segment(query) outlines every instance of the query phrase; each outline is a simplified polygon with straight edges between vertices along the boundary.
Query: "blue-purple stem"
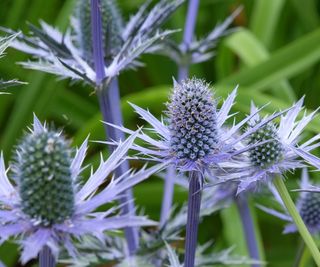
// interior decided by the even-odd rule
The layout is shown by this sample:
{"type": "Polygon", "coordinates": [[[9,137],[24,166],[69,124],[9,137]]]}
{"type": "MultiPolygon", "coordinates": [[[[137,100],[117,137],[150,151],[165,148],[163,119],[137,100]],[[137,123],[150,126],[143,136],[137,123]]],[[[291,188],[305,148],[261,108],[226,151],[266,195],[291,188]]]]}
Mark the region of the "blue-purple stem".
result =
{"type": "MultiPolygon", "coordinates": [[[[164,225],[168,219],[170,215],[172,204],[173,197],[174,193],[175,175],[175,170],[174,166],[169,166],[166,173],[164,189],[160,220],[160,228],[164,225]]],[[[184,35],[182,44],[187,51],[192,41],[196,22],[199,5],[199,0],[190,0],[189,3],[187,16],[185,24],[184,35]]],[[[180,81],[187,78],[189,73],[189,66],[184,65],[180,65],[178,69],[178,81],[180,81]]]]}
{"type": "MultiPolygon", "coordinates": [[[[188,50],[193,40],[196,22],[199,8],[199,4],[200,0],[189,0],[189,2],[187,16],[185,24],[183,40],[182,46],[185,51],[189,51],[188,50]]],[[[189,65],[180,65],[178,71],[178,78],[180,82],[183,79],[187,78],[187,77],[189,73],[189,65]]]]}
{"type": "MultiPolygon", "coordinates": [[[[93,53],[96,75],[97,92],[100,108],[104,121],[117,125],[123,125],[122,114],[120,106],[120,99],[118,82],[117,78],[113,78],[107,87],[103,88],[102,84],[105,78],[104,61],[104,54],[102,34],[102,22],[99,7],[100,0],[91,0],[91,17],[92,31],[93,53]]],[[[131,255],[135,254],[139,244],[139,240],[138,229],[134,227],[127,227],[125,230],[125,236],[127,241],[129,253],[131,255]]],[[[135,209],[133,199],[132,190],[127,190],[120,200],[122,208],[122,213],[134,215],[135,213],[135,209]]],[[[110,126],[105,126],[106,134],[109,139],[117,141],[126,139],[124,133],[110,126]]],[[[118,177],[125,173],[129,170],[129,163],[126,161],[118,167],[115,172],[117,177],[118,177]]],[[[112,146],[109,146],[110,153],[116,148],[112,146]]]]}
{"type": "MultiPolygon", "coordinates": [[[[242,223],[244,233],[249,253],[251,259],[258,260],[258,261],[261,259],[255,234],[254,225],[253,220],[248,202],[248,200],[246,196],[239,196],[236,198],[236,202],[240,216],[242,223]]],[[[259,267],[262,265],[260,264],[253,264],[250,266],[255,267],[259,267]]]]}
{"type": "Polygon", "coordinates": [[[46,246],[40,251],[39,256],[39,267],[52,267],[56,266],[56,264],[54,256],[52,254],[51,249],[47,246],[46,246]]]}
{"type": "Polygon", "coordinates": [[[96,75],[96,82],[97,86],[100,86],[102,82],[105,78],[106,76],[104,66],[105,66],[104,57],[104,48],[102,34],[102,22],[101,13],[99,8],[100,2],[100,0],[91,0],[91,30],[92,34],[93,56],[96,75]]]}
{"type": "Polygon", "coordinates": [[[169,218],[171,210],[173,200],[174,190],[174,186],[175,182],[174,181],[176,173],[175,172],[175,167],[170,165],[167,169],[166,173],[164,189],[162,203],[160,221],[160,228],[162,228],[165,224],[169,218]]]}
{"type": "Polygon", "coordinates": [[[201,197],[201,189],[203,181],[203,176],[200,172],[192,171],[189,176],[189,183],[188,204],[186,232],[185,247],[185,252],[184,267],[194,267],[195,261],[195,257],[197,245],[198,229],[200,215],[201,197]]]}

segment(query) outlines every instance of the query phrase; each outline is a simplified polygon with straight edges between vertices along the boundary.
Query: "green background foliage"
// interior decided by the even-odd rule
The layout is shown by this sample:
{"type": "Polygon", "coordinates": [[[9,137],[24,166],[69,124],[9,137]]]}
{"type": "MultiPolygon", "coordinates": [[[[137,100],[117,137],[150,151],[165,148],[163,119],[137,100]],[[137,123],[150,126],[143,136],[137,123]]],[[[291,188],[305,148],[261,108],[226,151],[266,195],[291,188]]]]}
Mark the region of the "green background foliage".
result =
{"type": "MultiPolygon", "coordinates": [[[[320,0],[201,0],[197,26],[197,37],[203,36],[233,11],[238,5],[243,5],[243,10],[233,23],[237,30],[221,41],[216,51],[216,57],[205,63],[192,66],[191,74],[211,82],[216,91],[217,96],[225,97],[239,83],[239,94],[234,110],[239,112],[240,117],[249,111],[251,99],[259,105],[269,104],[265,110],[271,112],[288,107],[292,102],[305,95],[307,108],[311,110],[319,107],[320,63],[320,0]]],[[[104,140],[104,134],[96,96],[89,87],[64,81],[59,81],[54,76],[23,69],[16,62],[28,59],[21,53],[8,48],[7,56],[0,61],[0,76],[5,79],[17,78],[29,84],[10,89],[11,94],[0,96],[0,146],[8,160],[11,156],[11,152],[23,132],[30,123],[34,111],[41,120],[53,121],[55,126],[63,128],[76,146],[90,133],[91,140],[104,140]]],[[[137,71],[128,71],[120,77],[122,103],[125,125],[133,129],[142,123],[132,111],[127,100],[150,110],[155,115],[160,116],[172,86],[172,77],[176,76],[177,68],[169,59],[156,55],[146,55],[141,59],[147,65],[137,71]]],[[[0,0],[0,25],[18,30],[27,31],[27,21],[37,25],[40,19],[63,30],[67,27],[76,0],[0,0]]],[[[296,234],[282,235],[283,222],[258,210],[251,205],[256,216],[257,230],[261,237],[261,244],[264,248],[265,259],[271,267],[280,267],[292,266],[300,240],[296,234]]],[[[209,236],[214,238],[216,249],[225,248],[235,244],[235,252],[245,254],[246,250],[237,211],[233,206],[220,213],[206,218],[200,226],[200,242],[205,242],[209,236]]],[[[160,209],[163,183],[159,178],[153,178],[134,189],[136,201],[154,219],[158,219],[160,209]]],[[[0,249],[0,258],[9,266],[18,266],[16,246],[6,242],[0,249]]],[[[131,12],[135,12],[143,0],[118,0],[126,20],[131,12]]],[[[186,11],[186,4],[169,21],[166,26],[170,28],[183,28],[186,11]]],[[[106,147],[91,142],[88,161],[97,163],[99,152],[106,147]]],[[[174,201],[179,204],[186,200],[186,192],[177,188],[174,201]]],[[[314,133],[320,130],[320,123],[317,117],[307,130],[314,133]]],[[[289,176],[287,182],[291,188],[296,188],[298,174],[289,176]]],[[[254,202],[270,205],[270,197],[254,197],[254,202]]],[[[174,37],[177,41],[181,41],[182,34],[178,33],[174,37]]],[[[307,259],[302,266],[313,266],[307,259]]],[[[133,162],[133,167],[140,167],[140,162],[133,162]]]]}

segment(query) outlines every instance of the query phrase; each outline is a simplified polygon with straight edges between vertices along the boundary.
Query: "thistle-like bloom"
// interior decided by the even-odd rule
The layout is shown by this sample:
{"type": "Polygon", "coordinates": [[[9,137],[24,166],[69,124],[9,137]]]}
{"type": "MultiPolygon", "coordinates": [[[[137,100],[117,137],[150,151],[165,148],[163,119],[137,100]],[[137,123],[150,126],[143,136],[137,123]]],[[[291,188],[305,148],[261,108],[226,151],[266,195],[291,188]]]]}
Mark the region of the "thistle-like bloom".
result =
{"type": "MultiPolygon", "coordinates": [[[[254,132],[279,115],[275,114],[262,120],[248,131],[244,134],[238,135],[239,130],[256,114],[252,115],[229,128],[224,128],[226,121],[233,115],[229,115],[232,106],[236,96],[236,89],[232,92],[224,102],[219,110],[216,108],[217,103],[214,99],[209,84],[200,79],[193,78],[184,80],[180,83],[174,81],[174,89],[166,112],[167,118],[160,121],[147,111],[133,104],[131,104],[135,111],[148,123],[152,126],[151,131],[155,132],[159,138],[156,139],[145,133],[139,133],[138,137],[147,143],[150,147],[140,146],[135,144],[132,148],[146,156],[148,160],[158,161],[162,163],[173,164],[181,171],[198,171],[211,173],[220,163],[225,162],[226,166],[233,166],[232,159],[235,156],[248,150],[253,147],[257,146],[257,144],[237,149],[241,141],[254,132]]],[[[131,135],[134,132],[118,125],[112,125],[131,135]]]]}
{"type": "MultiPolygon", "coordinates": [[[[303,108],[303,99],[302,97],[285,115],[281,116],[279,125],[270,122],[249,136],[247,141],[249,145],[266,142],[250,150],[247,157],[243,157],[239,172],[235,171],[234,176],[243,177],[239,185],[238,193],[246,189],[254,187],[258,182],[267,182],[272,179],[275,175],[283,175],[286,171],[304,167],[307,163],[319,169],[320,167],[320,159],[310,153],[314,149],[320,145],[319,141],[320,135],[317,135],[305,142],[299,143],[304,129],[314,117],[317,111],[312,112],[308,115],[304,114],[299,121],[298,116],[303,108]]],[[[251,114],[253,115],[250,124],[253,128],[261,120],[254,105],[252,105],[251,114]]],[[[251,131],[250,126],[248,131],[251,131]]]]}
{"type": "MultiPolygon", "coordinates": [[[[301,217],[311,234],[318,234],[320,231],[320,194],[309,190],[314,188],[315,186],[310,183],[307,169],[303,169],[300,183],[300,187],[299,191],[301,190],[300,194],[296,202],[296,206],[299,213],[301,217]]],[[[291,217],[288,213],[278,193],[274,187],[270,186],[271,191],[273,194],[276,200],[281,206],[284,212],[284,213],[264,206],[258,205],[259,208],[266,212],[283,220],[288,223],[285,228],[283,232],[285,233],[290,233],[297,232],[298,230],[291,217]]]]}
{"type": "Polygon", "coordinates": [[[131,226],[154,224],[145,218],[128,214],[117,215],[118,208],[114,207],[102,212],[95,211],[102,205],[119,199],[121,193],[148,177],[154,171],[159,168],[144,169],[136,173],[127,173],[116,179],[111,179],[106,187],[98,193],[96,193],[99,187],[119,164],[123,161],[123,157],[133,142],[136,134],[132,135],[113,152],[107,160],[102,159],[99,168],[91,174],[87,181],[82,184],[79,178],[83,169],[81,166],[85,157],[87,146],[87,139],[81,146],[73,158],[68,143],[60,133],[46,128],[34,117],[33,129],[23,139],[17,150],[14,164],[12,168],[14,172],[14,184],[9,179],[5,168],[3,156],[0,157],[0,200],[2,207],[0,214],[0,239],[2,243],[10,237],[18,236],[22,249],[21,260],[24,264],[29,260],[36,257],[44,247],[49,247],[54,256],[58,257],[59,247],[63,246],[71,256],[76,257],[77,251],[72,242],[72,238],[80,239],[84,235],[90,235],[100,240],[105,240],[104,231],[131,226]]]}
{"type": "MultiPolygon", "coordinates": [[[[92,39],[90,17],[90,0],[79,0],[75,15],[72,19],[72,27],[63,33],[41,21],[41,29],[30,24],[31,31],[33,36],[23,36],[12,44],[13,47],[35,57],[38,61],[22,63],[25,67],[55,74],[63,78],[70,78],[74,80],[82,80],[94,85],[96,81],[96,74],[93,68],[92,51],[92,39]]],[[[175,0],[173,1],[163,0],[156,4],[148,13],[147,9],[151,1],[147,1],[131,19],[125,26],[120,13],[114,2],[109,0],[101,0],[100,10],[102,14],[102,29],[104,44],[105,68],[106,77],[110,82],[113,77],[118,76],[121,71],[125,69],[141,66],[141,63],[137,61],[140,55],[147,51],[151,52],[156,49],[154,44],[168,35],[174,32],[170,30],[160,31],[160,27],[177,8],[182,4],[184,0],[175,0]]]]}

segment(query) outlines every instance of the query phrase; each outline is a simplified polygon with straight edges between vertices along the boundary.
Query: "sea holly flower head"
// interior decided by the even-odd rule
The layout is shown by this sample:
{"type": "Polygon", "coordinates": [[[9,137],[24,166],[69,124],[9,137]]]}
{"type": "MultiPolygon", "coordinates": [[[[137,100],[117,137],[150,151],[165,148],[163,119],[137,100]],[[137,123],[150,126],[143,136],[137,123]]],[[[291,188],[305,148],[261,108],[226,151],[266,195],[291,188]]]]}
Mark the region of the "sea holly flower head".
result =
{"type": "Polygon", "coordinates": [[[68,142],[61,133],[50,129],[40,123],[38,119],[34,117],[33,129],[23,139],[16,152],[15,161],[12,167],[14,174],[13,178],[16,183],[12,183],[4,164],[3,154],[0,158],[0,200],[2,209],[0,213],[0,241],[4,242],[11,237],[17,237],[22,248],[21,261],[25,263],[38,255],[42,248],[49,247],[54,256],[58,257],[60,247],[64,247],[72,257],[76,257],[78,253],[76,247],[72,242],[73,238],[80,239],[86,235],[90,235],[100,241],[105,240],[105,231],[131,226],[153,225],[155,223],[142,216],[134,216],[130,214],[118,214],[118,207],[114,206],[102,212],[95,211],[102,205],[113,202],[121,197],[121,193],[143,180],[163,166],[154,167],[136,172],[128,172],[119,177],[111,179],[106,187],[97,193],[98,188],[104,183],[109,175],[123,162],[123,158],[127,151],[133,143],[137,133],[131,136],[117,147],[107,160],[101,159],[100,165],[96,171],[91,171],[91,175],[86,182],[81,183],[79,178],[83,169],[81,166],[84,160],[87,148],[87,139],[76,152],[74,156],[68,142]]]}
{"type": "MultiPolygon", "coordinates": [[[[275,114],[262,120],[245,134],[238,134],[240,129],[246,125],[253,115],[246,118],[229,128],[225,126],[227,120],[232,117],[229,113],[236,97],[236,88],[223,103],[220,109],[217,109],[217,102],[213,98],[209,84],[200,79],[193,78],[184,80],[180,83],[174,81],[174,87],[172,95],[169,101],[165,119],[159,120],[147,111],[133,104],[131,104],[135,111],[148,123],[152,126],[151,131],[156,133],[159,139],[155,139],[144,132],[138,134],[138,138],[146,142],[150,146],[140,146],[135,144],[132,148],[140,153],[139,157],[149,160],[157,161],[162,163],[173,164],[181,171],[198,171],[211,173],[215,170],[220,168],[219,163],[223,164],[223,168],[233,167],[233,160],[236,156],[257,146],[257,144],[250,145],[243,147],[238,145],[249,135],[279,115],[275,114]]],[[[111,125],[127,133],[132,133],[134,132],[121,126],[111,125]]]]}
{"type": "MultiPolygon", "coordinates": [[[[319,185],[312,185],[309,180],[308,170],[305,167],[302,172],[299,191],[301,191],[296,202],[296,206],[299,213],[301,217],[311,234],[318,234],[320,231],[320,194],[312,190],[319,185]]],[[[298,232],[297,228],[283,203],[278,193],[273,186],[270,185],[271,192],[272,192],[276,200],[282,208],[283,212],[278,211],[261,205],[258,205],[259,208],[266,212],[283,220],[288,223],[284,229],[284,233],[289,233],[298,232]]]]}
{"type": "MultiPolygon", "coordinates": [[[[320,159],[310,153],[313,150],[319,146],[319,142],[320,134],[304,142],[301,142],[301,136],[304,129],[315,116],[317,110],[309,114],[304,113],[300,121],[298,117],[303,108],[303,97],[280,117],[280,122],[278,125],[272,122],[269,123],[252,134],[248,136],[247,142],[249,145],[257,142],[264,143],[250,150],[247,156],[242,158],[243,164],[238,171],[234,170],[234,176],[241,177],[238,192],[248,189],[254,189],[260,183],[268,182],[276,175],[283,175],[286,171],[304,167],[308,164],[317,168],[320,168],[320,159]]],[[[251,114],[255,114],[252,118],[250,122],[251,127],[259,123],[260,118],[256,107],[252,103],[251,114]]]]}
{"type": "MultiPolygon", "coordinates": [[[[72,19],[71,27],[64,33],[44,22],[40,22],[42,28],[30,25],[32,36],[21,35],[12,45],[15,48],[33,56],[37,61],[25,62],[21,64],[25,67],[50,73],[57,75],[62,78],[69,78],[79,81],[84,81],[94,86],[96,85],[96,74],[93,67],[92,52],[92,42],[90,4],[90,0],[79,0],[77,6],[75,15],[72,19]]],[[[149,6],[151,1],[148,1],[140,7],[139,11],[125,24],[122,20],[121,15],[114,2],[115,1],[101,0],[99,5],[102,16],[102,26],[103,50],[105,54],[104,70],[106,77],[105,83],[111,82],[112,78],[118,76],[120,72],[126,69],[135,68],[143,65],[138,60],[143,53],[153,52],[158,49],[156,43],[172,33],[177,32],[174,30],[167,30],[161,31],[160,27],[168,18],[185,0],[176,0],[172,1],[164,0],[160,1],[148,11],[149,6]]],[[[3,28],[7,33],[12,31],[3,28]]]]}
{"type": "Polygon", "coordinates": [[[270,167],[273,164],[281,161],[283,150],[282,145],[279,140],[276,127],[273,122],[269,122],[269,123],[255,132],[249,136],[248,144],[253,144],[270,140],[270,141],[262,145],[260,145],[253,149],[249,150],[249,157],[252,163],[253,164],[263,169],[270,167]]]}
{"type": "Polygon", "coordinates": [[[170,134],[170,149],[169,153],[175,158],[176,163],[179,167],[192,169],[196,167],[203,169],[205,164],[217,148],[218,140],[217,117],[216,104],[213,99],[213,96],[209,88],[209,85],[202,80],[195,79],[185,80],[180,84],[176,83],[174,89],[171,99],[168,105],[168,126],[170,134]]]}
{"type": "Polygon", "coordinates": [[[48,130],[46,131],[32,132],[26,135],[18,146],[16,153],[16,157],[13,169],[15,173],[15,179],[18,184],[21,201],[21,209],[34,223],[44,226],[50,226],[57,223],[61,223],[71,218],[74,212],[74,191],[71,176],[71,150],[67,142],[61,134],[56,131],[48,130]]]}

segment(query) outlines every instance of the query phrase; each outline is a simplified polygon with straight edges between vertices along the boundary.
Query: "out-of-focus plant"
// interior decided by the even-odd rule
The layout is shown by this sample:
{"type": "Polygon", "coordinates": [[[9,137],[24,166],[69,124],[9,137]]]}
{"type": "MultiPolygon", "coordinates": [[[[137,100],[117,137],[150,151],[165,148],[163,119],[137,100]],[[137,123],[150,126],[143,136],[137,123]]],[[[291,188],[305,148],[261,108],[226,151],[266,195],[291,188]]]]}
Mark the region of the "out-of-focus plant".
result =
{"type": "MultiPolygon", "coordinates": [[[[5,51],[7,47],[11,46],[10,45],[17,36],[21,33],[17,33],[10,36],[0,38],[0,58],[3,56],[5,51]]],[[[13,86],[15,86],[23,83],[17,80],[13,80],[5,81],[0,78],[0,90],[13,86]]],[[[0,94],[2,94],[5,93],[0,91],[0,94]]]]}

